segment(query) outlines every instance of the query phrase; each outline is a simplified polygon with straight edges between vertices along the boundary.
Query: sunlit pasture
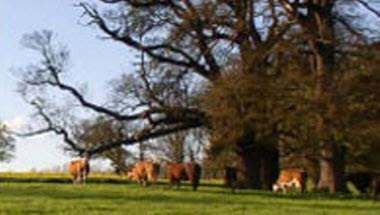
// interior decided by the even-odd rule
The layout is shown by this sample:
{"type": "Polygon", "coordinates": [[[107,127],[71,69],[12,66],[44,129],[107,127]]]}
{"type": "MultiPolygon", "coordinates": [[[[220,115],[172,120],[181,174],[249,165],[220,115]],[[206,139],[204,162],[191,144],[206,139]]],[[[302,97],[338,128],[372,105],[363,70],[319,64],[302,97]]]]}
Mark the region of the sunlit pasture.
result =
{"type": "Polygon", "coordinates": [[[135,184],[124,181],[118,181],[121,183],[95,183],[95,178],[101,176],[95,176],[92,182],[85,185],[74,185],[70,183],[44,182],[0,182],[0,213],[9,215],[18,214],[65,214],[69,215],[82,214],[137,214],[141,215],[150,214],[224,214],[228,215],[235,214],[259,214],[278,215],[286,214],[319,215],[337,214],[344,215],[380,215],[380,203],[376,203],[365,197],[346,195],[333,195],[313,193],[301,194],[297,193],[289,194],[276,194],[265,191],[239,190],[233,195],[230,190],[216,184],[205,182],[198,191],[194,192],[187,186],[183,186],[178,190],[169,188],[164,182],[155,187],[141,187],[135,184]]]}

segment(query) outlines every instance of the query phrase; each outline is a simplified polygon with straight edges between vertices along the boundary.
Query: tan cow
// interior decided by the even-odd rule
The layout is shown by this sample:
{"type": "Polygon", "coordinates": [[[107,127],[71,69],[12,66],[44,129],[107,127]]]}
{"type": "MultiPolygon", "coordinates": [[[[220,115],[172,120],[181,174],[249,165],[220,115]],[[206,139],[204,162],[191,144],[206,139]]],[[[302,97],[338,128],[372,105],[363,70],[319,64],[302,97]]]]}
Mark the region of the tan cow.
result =
{"type": "Polygon", "coordinates": [[[85,183],[88,175],[90,171],[90,167],[88,158],[86,157],[82,158],[81,158],[71,161],[69,164],[69,171],[72,177],[73,182],[74,184],[79,183],[85,183]]]}
{"type": "Polygon", "coordinates": [[[148,182],[151,182],[152,184],[156,184],[159,173],[159,164],[149,161],[142,161],[137,163],[136,163],[132,170],[127,173],[127,177],[129,180],[133,180],[138,182],[143,185],[146,186],[148,182]]]}
{"type": "Polygon", "coordinates": [[[277,192],[282,190],[284,193],[288,192],[288,191],[293,188],[300,189],[302,193],[303,192],[305,191],[306,180],[307,174],[303,169],[293,168],[291,169],[285,169],[281,171],[278,179],[275,184],[274,183],[272,187],[274,192],[277,192]]]}

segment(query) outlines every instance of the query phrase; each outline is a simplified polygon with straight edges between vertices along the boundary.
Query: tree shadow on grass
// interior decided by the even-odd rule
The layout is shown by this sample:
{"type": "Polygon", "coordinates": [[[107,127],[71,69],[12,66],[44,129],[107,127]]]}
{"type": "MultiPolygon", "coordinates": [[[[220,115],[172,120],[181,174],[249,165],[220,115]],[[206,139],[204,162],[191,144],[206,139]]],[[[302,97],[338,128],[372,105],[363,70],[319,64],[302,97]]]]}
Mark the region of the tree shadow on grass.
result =
{"type": "Polygon", "coordinates": [[[283,194],[285,193],[276,193],[269,191],[256,190],[248,189],[237,189],[233,192],[231,189],[221,186],[220,189],[205,189],[198,191],[204,193],[211,193],[229,195],[238,195],[247,196],[252,195],[278,199],[311,200],[321,199],[334,200],[351,200],[364,201],[368,201],[372,200],[372,197],[367,195],[354,195],[346,193],[342,193],[332,194],[324,192],[307,192],[303,193],[297,192],[289,193],[283,194]]]}
{"type": "Polygon", "coordinates": [[[312,193],[293,193],[285,194],[275,193],[267,191],[247,190],[238,190],[233,193],[227,189],[222,190],[201,190],[200,193],[211,193],[224,195],[229,197],[228,204],[235,204],[232,199],[247,199],[244,197],[251,196],[262,197],[259,203],[257,199],[247,200],[241,200],[237,202],[237,204],[248,205],[253,205],[256,207],[264,207],[270,209],[274,207],[297,208],[302,208],[310,210],[334,210],[357,211],[361,211],[365,210],[370,211],[379,211],[380,215],[380,204],[371,204],[369,197],[363,196],[355,196],[347,194],[312,193]],[[370,203],[368,206],[358,205],[353,201],[362,202],[366,202],[370,203]],[[332,204],[331,201],[339,201],[339,204],[332,204]],[[266,199],[269,200],[267,204],[263,203],[266,199]]]}
{"type": "Polygon", "coordinates": [[[368,196],[363,195],[359,196],[352,195],[343,193],[332,194],[323,192],[319,192],[293,193],[275,193],[267,191],[253,191],[252,194],[254,195],[266,197],[271,198],[281,199],[308,200],[316,200],[320,199],[329,200],[337,200],[342,201],[347,200],[364,201],[368,201],[372,199],[368,196]]]}

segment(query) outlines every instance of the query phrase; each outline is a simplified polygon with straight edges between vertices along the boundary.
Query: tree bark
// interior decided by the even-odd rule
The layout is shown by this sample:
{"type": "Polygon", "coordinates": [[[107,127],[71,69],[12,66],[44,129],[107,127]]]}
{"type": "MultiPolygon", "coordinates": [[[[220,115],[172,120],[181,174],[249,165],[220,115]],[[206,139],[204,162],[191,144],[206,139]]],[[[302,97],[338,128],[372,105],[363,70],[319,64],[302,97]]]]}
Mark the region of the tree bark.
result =
{"type": "MultiPolygon", "coordinates": [[[[309,34],[308,43],[314,59],[313,69],[315,77],[315,101],[322,107],[326,105],[325,102],[331,108],[335,105],[327,100],[330,94],[335,61],[335,34],[333,14],[332,10],[333,6],[332,2],[327,1],[323,3],[312,3],[308,9],[308,15],[302,20],[307,21],[302,24],[304,32],[309,34]],[[319,7],[322,9],[317,9],[314,5],[319,7]]],[[[328,115],[327,117],[328,111],[317,113],[318,120],[316,127],[316,131],[320,139],[320,156],[319,160],[320,168],[320,173],[318,185],[318,190],[327,190],[332,193],[343,190],[342,180],[341,177],[344,172],[344,152],[340,153],[340,149],[329,133],[328,115]]]]}
{"type": "Polygon", "coordinates": [[[241,171],[242,176],[239,181],[240,186],[246,188],[257,189],[261,189],[262,187],[261,181],[260,178],[260,151],[257,147],[243,148],[241,145],[238,150],[238,155],[241,159],[241,167],[239,168],[241,171]]]}
{"type": "Polygon", "coordinates": [[[269,143],[266,145],[259,145],[256,143],[254,141],[253,135],[244,135],[237,145],[237,154],[240,158],[240,171],[242,176],[238,183],[242,186],[240,187],[255,189],[271,189],[272,185],[277,179],[278,174],[279,170],[279,152],[277,148],[269,143]]]}
{"type": "Polygon", "coordinates": [[[339,192],[346,192],[347,188],[346,189],[345,174],[345,168],[346,160],[345,162],[346,154],[346,148],[343,146],[338,146],[334,161],[335,167],[336,188],[336,190],[339,192]]]}
{"type": "Polygon", "coordinates": [[[275,147],[271,145],[269,145],[264,149],[263,150],[261,154],[260,152],[261,158],[261,165],[260,170],[261,168],[260,174],[261,184],[261,188],[267,190],[271,190],[272,188],[273,183],[277,180],[279,172],[279,150],[275,147]]]}
{"type": "Polygon", "coordinates": [[[345,148],[334,144],[329,144],[321,149],[320,162],[320,179],[318,185],[318,190],[327,191],[332,193],[339,192],[344,192],[346,188],[344,179],[345,161],[345,148]]]}

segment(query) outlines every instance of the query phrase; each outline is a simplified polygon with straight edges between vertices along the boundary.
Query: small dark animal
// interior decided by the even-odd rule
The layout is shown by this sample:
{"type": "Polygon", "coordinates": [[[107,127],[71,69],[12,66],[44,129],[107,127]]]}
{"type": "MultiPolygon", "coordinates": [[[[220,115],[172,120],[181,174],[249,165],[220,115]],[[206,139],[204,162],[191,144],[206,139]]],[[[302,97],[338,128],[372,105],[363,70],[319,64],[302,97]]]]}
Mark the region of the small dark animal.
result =
{"type": "Polygon", "coordinates": [[[180,184],[181,181],[190,180],[192,187],[194,191],[198,188],[200,180],[201,172],[201,167],[199,164],[192,162],[188,163],[168,163],[167,166],[167,176],[169,180],[170,186],[175,185],[173,184],[177,185],[177,188],[179,188],[180,184]]]}
{"type": "Polygon", "coordinates": [[[225,174],[224,175],[224,182],[225,186],[231,188],[232,192],[235,192],[235,190],[237,187],[237,169],[233,167],[227,166],[224,169],[225,174]]]}
{"type": "Polygon", "coordinates": [[[373,178],[372,174],[369,172],[352,172],[354,173],[350,173],[346,174],[345,179],[346,182],[350,182],[362,193],[369,193],[371,189],[371,185],[373,178]]]}

